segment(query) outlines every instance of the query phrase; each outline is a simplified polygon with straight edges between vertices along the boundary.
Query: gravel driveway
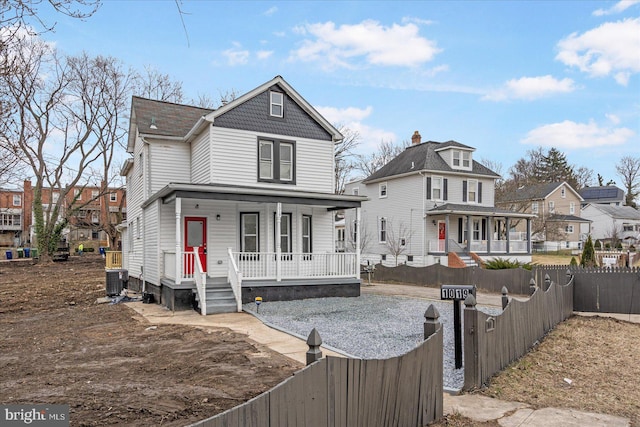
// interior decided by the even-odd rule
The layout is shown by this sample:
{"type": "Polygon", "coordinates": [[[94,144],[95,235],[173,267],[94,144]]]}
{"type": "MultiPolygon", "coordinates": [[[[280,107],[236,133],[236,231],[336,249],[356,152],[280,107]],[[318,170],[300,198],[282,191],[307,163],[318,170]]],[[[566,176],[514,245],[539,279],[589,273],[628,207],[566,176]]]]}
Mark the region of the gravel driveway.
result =
{"type": "MultiPolygon", "coordinates": [[[[424,314],[429,305],[433,304],[440,314],[440,319],[444,328],[444,368],[443,379],[445,388],[461,389],[464,381],[463,369],[454,369],[453,309],[453,302],[435,301],[405,297],[364,294],[356,298],[323,298],[276,302],[264,302],[260,305],[258,316],[265,322],[306,340],[311,330],[315,327],[319,332],[324,344],[348,355],[364,359],[387,358],[404,354],[412,349],[423,340],[424,314]]],[[[477,306],[478,309],[489,314],[500,314],[501,308],[477,306]]],[[[245,311],[256,313],[256,304],[250,303],[243,306],[245,311]]]]}

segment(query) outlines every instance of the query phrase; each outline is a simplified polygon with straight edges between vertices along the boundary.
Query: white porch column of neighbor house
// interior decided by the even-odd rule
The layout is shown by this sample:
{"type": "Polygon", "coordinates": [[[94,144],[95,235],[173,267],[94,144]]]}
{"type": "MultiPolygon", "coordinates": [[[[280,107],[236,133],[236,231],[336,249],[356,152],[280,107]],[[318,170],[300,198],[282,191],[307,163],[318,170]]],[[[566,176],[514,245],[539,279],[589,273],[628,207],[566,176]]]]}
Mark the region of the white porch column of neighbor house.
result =
{"type": "Polygon", "coordinates": [[[467,217],[467,222],[466,226],[467,230],[467,252],[471,252],[471,244],[473,236],[472,222],[472,218],[469,214],[467,217]]]}
{"type": "Polygon", "coordinates": [[[182,246],[181,241],[181,198],[176,196],[175,203],[175,229],[176,235],[175,240],[176,244],[175,269],[175,283],[180,285],[182,276],[182,258],[181,250],[182,246]]]}
{"type": "Polygon", "coordinates": [[[491,253],[491,245],[492,223],[492,218],[493,217],[489,216],[485,218],[487,222],[486,228],[487,248],[487,253],[491,253]]]}
{"type": "Polygon", "coordinates": [[[531,219],[527,217],[526,221],[526,225],[527,245],[527,253],[530,254],[532,253],[531,238],[531,219]]]}
{"type": "Polygon", "coordinates": [[[359,227],[360,229],[361,212],[361,208],[357,207],[356,210],[356,220],[355,224],[356,236],[355,248],[356,254],[356,271],[357,279],[360,279],[360,267],[361,259],[360,236],[360,232],[359,227]]]}
{"type": "Polygon", "coordinates": [[[281,225],[282,207],[281,202],[278,202],[276,209],[276,222],[275,226],[276,246],[276,281],[279,282],[281,281],[281,225]]]}
{"type": "Polygon", "coordinates": [[[447,214],[445,217],[445,253],[448,254],[449,252],[449,239],[450,219],[450,215],[447,214]]]}
{"type": "Polygon", "coordinates": [[[507,254],[510,253],[510,219],[511,218],[507,217],[505,219],[505,224],[506,230],[505,228],[506,240],[506,252],[507,254]]]}

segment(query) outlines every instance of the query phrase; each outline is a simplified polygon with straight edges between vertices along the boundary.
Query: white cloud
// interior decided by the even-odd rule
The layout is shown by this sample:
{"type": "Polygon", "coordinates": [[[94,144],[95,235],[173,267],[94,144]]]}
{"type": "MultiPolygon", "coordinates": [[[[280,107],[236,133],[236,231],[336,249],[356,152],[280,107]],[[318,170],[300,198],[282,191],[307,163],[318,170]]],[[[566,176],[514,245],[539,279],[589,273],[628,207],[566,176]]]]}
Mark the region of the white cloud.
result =
{"type": "Polygon", "coordinates": [[[267,51],[263,50],[257,52],[256,55],[259,60],[262,60],[267,59],[272,56],[273,52],[274,51],[267,51]]]}
{"type": "Polygon", "coordinates": [[[617,3],[609,9],[599,9],[591,13],[595,16],[599,16],[610,15],[620,13],[624,11],[630,7],[636,4],[640,3],[640,0],[622,0],[617,3]]]}
{"type": "Polygon", "coordinates": [[[420,36],[418,25],[411,23],[404,25],[394,24],[388,27],[382,25],[376,21],[367,20],[358,24],[337,26],[332,22],[310,24],[294,28],[294,33],[311,38],[303,40],[299,49],[291,52],[291,58],[303,61],[317,61],[323,63],[325,68],[357,68],[368,65],[415,67],[431,60],[442,50],[437,48],[435,42],[420,36]]]}
{"type": "Polygon", "coordinates": [[[493,101],[502,101],[510,99],[525,99],[530,100],[537,99],[561,93],[568,93],[575,90],[575,85],[572,79],[566,78],[559,80],[549,75],[534,77],[524,77],[507,81],[502,88],[487,93],[482,99],[493,101]]]}
{"type": "Polygon", "coordinates": [[[414,23],[420,25],[431,25],[435,22],[433,21],[414,17],[403,17],[402,19],[402,23],[414,23]]]}
{"type": "Polygon", "coordinates": [[[275,5],[264,12],[262,13],[266,16],[271,16],[277,12],[278,10],[278,9],[275,5]]]}
{"type": "Polygon", "coordinates": [[[353,107],[349,107],[342,109],[331,107],[315,107],[321,115],[325,117],[330,122],[338,126],[344,126],[357,133],[360,137],[360,148],[366,151],[375,148],[380,141],[396,141],[397,137],[394,133],[366,125],[362,122],[373,113],[373,108],[369,106],[364,109],[353,107]]]}
{"type": "Polygon", "coordinates": [[[609,121],[615,125],[618,125],[621,121],[619,117],[617,115],[613,114],[605,114],[605,116],[609,121]]]}
{"type": "Polygon", "coordinates": [[[528,132],[527,136],[520,143],[531,145],[551,147],[555,147],[559,149],[580,149],[622,145],[635,135],[634,131],[628,128],[616,128],[600,127],[593,121],[586,123],[578,123],[566,120],[559,123],[554,123],[541,126],[528,132]]]}
{"type": "Polygon", "coordinates": [[[640,18],[636,18],[613,22],[605,23],[598,27],[580,35],[573,33],[558,43],[559,52],[556,59],[567,65],[576,67],[594,77],[600,77],[612,74],[617,82],[622,85],[626,85],[631,74],[640,72],[640,18]]]}
{"type": "Polygon", "coordinates": [[[250,56],[250,51],[242,49],[241,43],[234,42],[233,47],[222,52],[223,56],[226,57],[228,65],[232,66],[239,65],[243,65],[249,62],[248,61],[250,56]]]}

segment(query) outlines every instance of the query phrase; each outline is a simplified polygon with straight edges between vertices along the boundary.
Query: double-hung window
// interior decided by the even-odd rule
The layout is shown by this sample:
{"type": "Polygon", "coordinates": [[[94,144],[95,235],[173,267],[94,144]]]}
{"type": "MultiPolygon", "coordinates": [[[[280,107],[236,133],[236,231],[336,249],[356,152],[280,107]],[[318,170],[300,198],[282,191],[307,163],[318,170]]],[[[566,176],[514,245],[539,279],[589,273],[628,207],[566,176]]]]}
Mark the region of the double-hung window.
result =
{"type": "Polygon", "coordinates": [[[461,152],[459,151],[453,151],[453,166],[458,167],[460,166],[460,162],[461,152]]]}
{"type": "Polygon", "coordinates": [[[386,243],[387,239],[387,222],[386,218],[383,217],[379,219],[379,242],[382,243],[386,243]]]}
{"type": "Polygon", "coordinates": [[[259,252],[259,213],[249,212],[240,214],[241,223],[240,230],[240,248],[241,252],[259,252]]]}
{"type": "MultiPolygon", "coordinates": [[[[292,252],[292,213],[282,213],[280,219],[280,250],[282,254],[289,254],[292,252]]],[[[278,237],[276,234],[276,229],[275,224],[277,220],[277,215],[278,214],[274,213],[274,253],[276,250],[276,244],[278,237]]],[[[280,259],[291,259],[291,255],[287,255],[286,257],[284,256],[280,259]]]]}
{"type": "Polygon", "coordinates": [[[539,202],[535,201],[533,202],[532,203],[532,213],[537,214],[539,211],[538,203],[539,202]]]}
{"type": "Polygon", "coordinates": [[[462,153],[462,166],[465,168],[470,168],[471,160],[471,153],[466,151],[462,153]]]}
{"type": "Polygon", "coordinates": [[[470,203],[477,203],[477,195],[478,181],[476,180],[468,180],[467,197],[467,201],[470,203]]]}
{"type": "Polygon", "coordinates": [[[548,204],[550,214],[555,212],[555,202],[553,201],[549,201],[548,204]]]}
{"type": "Polygon", "coordinates": [[[111,193],[110,194],[110,201],[112,202],[116,202],[117,200],[117,193],[113,192],[111,193]]]}
{"type": "Polygon", "coordinates": [[[386,198],[387,196],[387,184],[386,182],[384,183],[380,183],[379,186],[379,198],[386,198]]]}
{"type": "Polygon", "coordinates": [[[569,214],[573,215],[574,213],[575,215],[575,204],[574,202],[570,202],[569,210],[569,214]]]}
{"type": "Polygon", "coordinates": [[[21,204],[21,195],[13,195],[13,206],[20,206],[21,204]]]}
{"type": "Polygon", "coordinates": [[[295,146],[293,142],[260,139],[258,143],[258,180],[263,181],[281,183],[294,183],[295,179],[295,146]]]}
{"type": "Polygon", "coordinates": [[[270,116],[273,117],[282,118],[284,115],[284,97],[283,93],[272,91],[270,93],[270,116]]]}
{"type": "MultiPolygon", "coordinates": [[[[312,219],[311,215],[302,215],[302,251],[304,254],[308,254],[312,253],[312,219]]],[[[309,255],[307,255],[305,259],[309,259],[309,255]]],[[[342,236],[342,240],[344,240],[344,234],[342,236]]],[[[344,230],[337,230],[344,232],[344,230]]]]}
{"type": "Polygon", "coordinates": [[[432,189],[431,187],[432,195],[432,199],[435,200],[442,200],[442,177],[437,177],[433,176],[431,181],[432,189]]]}

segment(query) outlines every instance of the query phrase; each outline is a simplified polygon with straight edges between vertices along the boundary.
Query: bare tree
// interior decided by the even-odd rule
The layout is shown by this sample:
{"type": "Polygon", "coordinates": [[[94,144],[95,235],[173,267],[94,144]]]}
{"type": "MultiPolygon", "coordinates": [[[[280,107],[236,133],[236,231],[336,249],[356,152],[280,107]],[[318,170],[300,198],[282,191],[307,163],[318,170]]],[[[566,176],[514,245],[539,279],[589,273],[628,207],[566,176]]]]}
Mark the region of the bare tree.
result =
{"type": "Polygon", "coordinates": [[[343,125],[337,125],[336,127],[344,137],[342,141],[334,145],[334,156],[335,162],[334,166],[335,176],[335,194],[343,194],[344,192],[345,185],[348,181],[355,167],[352,159],[353,155],[353,151],[359,144],[360,137],[359,133],[343,125]]]}
{"type": "Polygon", "coordinates": [[[575,170],[574,176],[576,180],[577,188],[574,190],[579,190],[586,187],[593,185],[594,179],[593,174],[595,173],[592,169],[582,166],[578,167],[574,167],[574,172],[575,170]]]}
{"type": "Polygon", "coordinates": [[[113,75],[105,71],[105,64],[111,61],[100,58],[90,58],[84,54],[77,57],[62,57],[55,49],[34,36],[23,36],[16,44],[17,48],[10,52],[12,72],[0,76],[0,83],[7,89],[3,92],[6,101],[14,106],[0,135],[0,143],[5,144],[4,148],[18,153],[35,179],[33,190],[33,215],[38,248],[43,257],[47,258],[55,251],[57,244],[77,206],[68,207],[69,200],[74,198],[70,191],[86,184],[91,178],[91,167],[101,159],[109,142],[96,137],[96,130],[105,118],[112,93],[109,89],[112,82],[113,75]]]}
{"type": "Polygon", "coordinates": [[[409,229],[403,221],[399,222],[396,227],[391,219],[386,219],[385,242],[388,251],[395,259],[395,265],[398,266],[398,257],[406,251],[413,232],[413,231],[409,229]]]}
{"type": "Polygon", "coordinates": [[[146,98],[175,103],[183,103],[183,93],[182,82],[173,80],[168,74],[163,74],[153,67],[148,65],[144,67],[144,71],[138,74],[134,83],[134,94],[141,96],[146,98]]]}
{"type": "Polygon", "coordinates": [[[622,179],[622,183],[625,188],[626,193],[625,204],[632,207],[637,208],[636,199],[640,194],[640,157],[623,156],[616,165],[616,171],[618,175],[622,179]]]}
{"type": "Polygon", "coordinates": [[[373,236],[368,228],[365,220],[361,219],[358,229],[357,233],[354,231],[356,230],[354,222],[345,224],[345,239],[348,243],[351,249],[354,250],[356,249],[356,245],[357,239],[359,239],[360,249],[361,253],[367,253],[370,246],[372,242],[373,236]]]}
{"type": "Polygon", "coordinates": [[[356,156],[355,169],[360,171],[366,177],[372,174],[388,163],[407,148],[411,144],[407,141],[403,141],[402,143],[396,144],[390,141],[386,141],[382,140],[378,145],[376,151],[369,154],[356,156]]]}

